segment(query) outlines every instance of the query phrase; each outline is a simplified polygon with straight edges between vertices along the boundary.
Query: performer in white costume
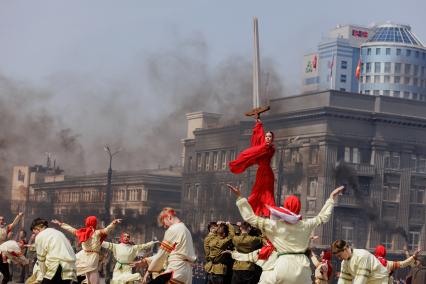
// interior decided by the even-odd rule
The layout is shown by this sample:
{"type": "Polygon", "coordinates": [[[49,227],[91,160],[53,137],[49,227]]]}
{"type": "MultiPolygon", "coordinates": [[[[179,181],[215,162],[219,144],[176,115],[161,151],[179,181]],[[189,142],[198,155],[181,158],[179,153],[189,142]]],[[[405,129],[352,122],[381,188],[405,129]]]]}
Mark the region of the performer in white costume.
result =
{"type": "Polygon", "coordinates": [[[102,242],[102,247],[112,251],[116,262],[113,273],[113,277],[111,283],[118,284],[133,283],[133,281],[138,281],[142,279],[141,273],[132,273],[132,268],[136,257],[141,251],[152,247],[153,245],[159,241],[152,241],[145,244],[135,245],[130,244],[130,234],[123,232],[120,239],[120,243],[118,244],[107,242],[102,242]]]}
{"type": "Polygon", "coordinates": [[[69,241],[62,232],[52,228],[48,228],[48,221],[38,218],[32,222],[31,229],[36,236],[35,241],[35,246],[37,254],[37,258],[40,271],[37,278],[37,282],[45,284],[48,283],[69,283],[76,280],[76,268],[75,264],[76,258],[74,251],[69,241]]]}
{"type": "Polygon", "coordinates": [[[21,211],[15,218],[13,222],[10,224],[6,224],[4,216],[0,216],[0,244],[6,241],[7,240],[9,235],[17,224],[19,223],[22,218],[23,214],[21,211]]]}
{"type": "Polygon", "coordinates": [[[159,225],[160,225],[167,229],[165,233],[163,241],[162,240],[158,253],[146,260],[149,262],[148,272],[160,272],[165,265],[165,273],[172,272],[172,277],[168,283],[173,284],[192,284],[192,263],[194,263],[196,259],[191,233],[180,219],[177,217],[174,209],[167,207],[162,210],[157,219],[159,225]]]}
{"type": "Polygon", "coordinates": [[[23,248],[25,247],[23,243],[19,243],[13,240],[10,240],[5,242],[0,245],[0,271],[2,275],[2,284],[6,283],[10,280],[9,267],[9,260],[17,264],[26,265],[30,262],[25,257],[22,251],[23,248]]]}
{"type": "Polygon", "coordinates": [[[353,249],[343,240],[337,240],[331,245],[332,252],[338,259],[342,260],[340,274],[338,284],[347,284],[351,283],[358,284],[388,284],[388,271],[373,254],[366,250],[362,249],[353,249]]]}
{"type": "Polygon", "coordinates": [[[236,194],[238,198],[236,203],[244,220],[261,230],[278,252],[278,257],[275,263],[274,272],[270,274],[270,278],[267,283],[298,284],[311,283],[311,272],[309,259],[305,254],[309,246],[311,236],[316,227],[327,222],[330,219],[334,204],[335,197],[343,191],[344,187],[340,187],[334,190],[317,216],[303,221],[299,214],[301,207],[299,199],[295,196],[288,196],[284,202],[284,207],[270,207],[271,213],[271,219],[256,216],[246,198],[242,198],[239,188],[231,185],[227,186],[236,194]]]}
{"type": "Polygon", "coordinates": [[[77,259],[76,263],[77,271],[77,276],[85,275],[87,280],[88,284],[99,284],[99,275],[98,268],[100,251],[102,242],[115,227],[115,226],[121,222],[121,219],[114,220],[105,229],[97,229],[97,218],[94,216],[88,216],[85,220],[85,227],[80,229],[76,229],[65,223],[56,220],[52,220],[52,223],[58,224],[62,228],[76,236],[81,244],[82,250],[76,254],[77,259]]]}

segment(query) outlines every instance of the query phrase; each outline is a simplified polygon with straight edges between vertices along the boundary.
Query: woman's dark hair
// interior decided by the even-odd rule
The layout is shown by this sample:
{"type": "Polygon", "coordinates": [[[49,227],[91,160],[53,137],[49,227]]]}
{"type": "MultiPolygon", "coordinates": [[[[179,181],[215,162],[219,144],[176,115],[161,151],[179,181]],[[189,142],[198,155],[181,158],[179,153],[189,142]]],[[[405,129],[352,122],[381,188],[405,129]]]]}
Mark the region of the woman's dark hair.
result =
{"type": "Polygon", "coordinates": [[[48,221],[44,219],[40,218],[37,218],[33,220],[31,226],[31,231],[37,227],[42,228],[47,228],[48,226],[48,221]]]}
{"type": "Polygon", "coordinates": [[[342,240],[337,240],[333,242],[331,246],[331,250],[333,254],[336,254],[343,251],[347,248],[349,247],[349,246],[346,241],[342,240]]]}
{"type": "Polygon", "coordinates": [[[272,139],[274,139],[274,135],[275,137],[274,132],[270,131],[268,131],[264,134],[266,135],[267,133],[271,133],[272,137],[272,139]]]}
{"type": "Polygon", "coordinates": [[[223,223],[222,223],[220,224],[219,225],[217,231],[217,233],[220,235],[222,232],[226,238],[227,237],[229,233],[229,229],[227,225],[223,223]]]}

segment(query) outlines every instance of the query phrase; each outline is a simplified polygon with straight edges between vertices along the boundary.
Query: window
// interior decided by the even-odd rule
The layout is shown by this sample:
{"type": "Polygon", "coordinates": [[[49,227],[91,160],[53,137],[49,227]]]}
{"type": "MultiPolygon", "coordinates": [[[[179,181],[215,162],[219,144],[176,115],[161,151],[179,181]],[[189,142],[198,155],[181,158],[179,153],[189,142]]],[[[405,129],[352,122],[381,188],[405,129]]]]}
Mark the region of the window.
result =
{"type": "Polygon", "coordinates": [[[383,244],[388,250],[392,250],[393,242],[393,234],[388,232],[383,232],[381,233],[381,237],[380,241],[382,245],[383,244]]]}
{"type": "Polygon", "coordinates": [[[353,226],[349,225],[343,225],[342,228],[342,239],[351,244],[353,243],[353,226]]]}
{"type": "Polygon", "coordinates": [[[195,184],[194,189],[193,196],[192,194],[192,199],[194,203],[195,204],[197,205],[199,200],[197,199],[199,199],[200,191],[200,184],[196,183],[198,184],[195,184]]]}
{"type": "Polygon", "coordinates": [[[418,85],[418,78],[413,78],[413,85],[416,86],[418,85]]]}
{"type": "Polygon", "coordinates": [[[380,55],[381,53],[381,48],[376,48],[376,55],[380,55]]]}
{"type": "Polygon", "coordinates": [[[391,53],[391,49],[390,48],[386,48],[386,55],[390,55],[391,53]]]}
{"type": "MultiPolygon", "coordinates": [[[[400,167],[400,154],[397,152],[384,152],[384,167],[387,169],[399,169],[400,167]]],[[[395,91],[394,92],[395,94],[395,91]]]]}
{"type": "Polygon", "coordinates": [[[404,84],[409,85],[410,83],[410,77],[404,77],[404,84]]]}
{"type": "Polygon", "coordinates": [[[379,62],[375,62],[374,65],[374,72],[376,73],[380,73],[381,71],[381,63],[379,62]]]}
{"type": "Polygon", "coordinates": [[[414,65],[413,74],[414,76],[418,76],[419,66],[418,65],[414,65]]]}
{"type": "Polygon", "coordinates": [[[384,90],[383,93],[383,95],[388,96],[390,96],[390,90],[384,90]]]}
{"type": "Polygon", "coordinates": [[[401,49],[397,48],[396,50],[396,54],[397,56],[401,55],[401,49]]]}
{"type": "Polygon", "coordinates": [[[366,64],[366,73],[372,72],[371,71],[371,64],[372,63],[368,62],[366,64]]]}
{"type": "Polygon", "coordinates": [[[409,97],[410,99],[410,93],[405,91],[404,92],[404,98],[408,99],[409,97]]]}
{"type": "Polygon", "coordinates": [[[204,167],[205,171],[209,171],[210,169],[210,153],[208,152],[206,152],[204,156],[205,157],[204,161],[205,165],[204,167]]]}
{"type": "Polygon", "coordinates": [[[347,76],[345,74],[341,74],[340,78],[340,82],[345,83],[346,81],[347,76]]]}
{"type": "Polygon", "coordinates": [[[401,63],[395,63],[395,73],[399,74],[400,72],[401,74],[401,63]]]}
{"type": "Polygon", "coordinates": [[[385,62],[384,72],[386,73],[390,73],[391,71],[391,62],[385,62]]]}
{"type": "Polygon", "coordinates": [[[419,58],[420,53],[418,52],[420,51],[415,51],[415,57],[418,58],[419,58]]]}
{"type": "Polygon", "coordinates": [[[380,95],[380,90],[373,90],[373,95],[380,95]]]}
{"type": "Polygon", "coordinates": [[[400,76],[394,76],[394,82],[395,84],[399,84],[400,82],[400,76]]]}
{"type": "Polygon", "coordinates": [[[189,156],[188,158],[187,167],[187,171],[190,172],[191,172],[192,168],[192,156],[189,156]]]}
{"type": "Polygon", "coordinates": [[[384,78],[384,83],[389,83],[390,81],[390,76],[389,75],[385,75],[384,78]]]}
{"type": "Polygon", "coordinates": [[[221,151],[221,169],[224,170],[227,168],[227,157],[226,153],[227,155],[226,151],[221,151]]]}
{"type": "Polygon", "coordinates": [[[411,69],[411,64],[405,64],[405,66],[404,73],[408,75],[409,73],[410,75],[411,69]]]}
{"type": "Polygon", "coordinates": [[[367,51],[367,55],[371,55],[371,48],[368,48],[367,51]]]}
{"type": "Polygon", "coordinates": [[[219,160],[219,156],[217,151],[213,152],[213,169],[214,171],[218,170],[219,160]]]}
{"type": "Polygon", "coordinates": [[[422,186],[418,185],[411,185],[410,192],[410,203],[417,204],[424,204],[425,200],[425,187],[423,184],[422,186]]]}
{"type": "Polygon", "coordinates": [[[418,97],[417,93],[413,93],[412,98],[413,100],[417,100],[418,98],[418,97]]]}
{"type": "Polygon", "coordinates": [[[347,91],[346,90],[345,88],[340,88],[339,90],[343,92],[347,91]]]}
{"type": "Polygon", "coordinates": [[[344,160],[345,162],[359,164],[361,159],[360,158],[360,152],[358,148],[356,147],[347,147],[347,145],[344,149],[344,160]]]}
{"type": "Polygon", "coordinates": [[[421,68],[421,75],[419,76],[423,77],[425,74],[425,68],[423,65],[421,68]]]}
{"type": "Polygon", "coordinates": [[[420,229],[417,227],[410,227],[410,229],[408,233],[408,249],[410,250],[414,250],[418,248],[419,248],[420,236],[420,229]]]}
{"type": "Polygon", "coordinates": [[[308,196],[311,197],[316,197],[318,188],[318,178],[316,177],[310,177],[308,180],[309,184],[308,185],[308,196]]]}
{"type": "Polygon", "coordinates": [[[369,95],[370,94],[370,90],[365,90],[365,94],[369,95]]]}
{"type": "Polygon", "coordinates": [[[308,208],[307,212],[309,212],[314,213],[316,210],[316,200],[308,200],[307,202],[308,208]]]}
{"type": "MultiPolygon", "coordinates": [[[[383,199],[384,201],[399,202],[400,195],[399,192],[399,184],[384,184],[383,187],[383,199]]],[[[390,211],[391,216],[394,216],[395,211],[392,209],[388,210],[390,211]]]]}
{"type": "Polygon", "coordinates": [[[310,164],[318,164],[319,150],[319,146],[311,146],[310,151],[310,164]]]}
{"type": "Polygon", "coordinates": [[[371,76],[365,76],[365,81],[366,83],[370,83],[371,81],[371,76]]]}
{"type": "Polygon", "coordinates": [[[406,56],[411,56],[411,51],[412,50],[408,49],[406,51],[406,56]]]}
{"type": "Polygon", "coordinates": [[[201,153],[197,153],[196,156],[197,171],[200,172],[202,168],[202,162],[201,153]]]}
{"type": "Polygon", "coordinates": [[[379,75],[375,75],[373,76],[374,80],[374,83],[380,83],[380,76],[379,75]]]}
{"type": "Polygon", "coordinates": [[[341,61],[341,69],[347,69],[347,61],[341,61]]]}

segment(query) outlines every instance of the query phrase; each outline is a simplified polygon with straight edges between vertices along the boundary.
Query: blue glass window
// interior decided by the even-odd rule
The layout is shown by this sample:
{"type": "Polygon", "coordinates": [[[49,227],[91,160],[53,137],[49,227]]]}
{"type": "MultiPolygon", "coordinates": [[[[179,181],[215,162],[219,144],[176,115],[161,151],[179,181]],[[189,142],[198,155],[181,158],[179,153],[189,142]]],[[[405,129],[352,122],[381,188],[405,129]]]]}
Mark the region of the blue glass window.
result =
{"type": "Polygon", "coordinates": [[[391,71],[391,62],[385,62],[384,72],[386,73],[390,73],[391,71]]]}
{"type": "Polygon", "coordinates": [[[381,48],[376,48],[376,55],[380,55],[381,53],[381,48]]]}
{"type": "Polygon", "coordinates": [[[405,73],[406,74],[410,74],[411,70],[411,64],[405,64],[404,74],[405,73]]]}
{"type": "Polygon", "coordinates": [[[371,48],[367,48],[367,55],[371,55],[371,48]]]}
{"type": "Polygon", "coordinates": [[[408,49],[406,51],[406,56],[411,56],[411,51],[412,50],[408,49]]]}
{"type": "Polygon", "coordinates": [[[419,58],[420,52],[419,51],[415,51],[415,57],[418,58],[419,58]]]}
{"type": "Polygon", "coordinates": [[[398,48],[396,51],[396,55],[399,55],[397,56],[401,55],[401,49],[398,48]]]}
{"type": "Polygon", "coordinates": [[[341,61],[341,69],[347,69],[347,61],[341,61]]]}
{"type": "Polygon", "coordinates": [[[391,49],[390,48],[386,48],[386,55],[390,55],[391,53],[391,49]]]}
{"type": "Polygon", "coordinates": [[[395,73],[401,73],[401,63],[395,63],[395,73]]]}
{"type": "Polygon", "coordinates": [[[376,73],[380,73],[381,71],[381,63],[379,62],[375,62],[374,67],[374,72],[376,73]]]}
{"type": "Polygon", "coordinates": [[[400,76],[394,76],[394,82],[395,84],[399,84],[400,82],[400,76]]]}
{"type": "Polygon", "coordinates": [[[345,83],[347,78],[348,77],[344,74],[341,74],[340,78],[340,82],[345,83]]]}

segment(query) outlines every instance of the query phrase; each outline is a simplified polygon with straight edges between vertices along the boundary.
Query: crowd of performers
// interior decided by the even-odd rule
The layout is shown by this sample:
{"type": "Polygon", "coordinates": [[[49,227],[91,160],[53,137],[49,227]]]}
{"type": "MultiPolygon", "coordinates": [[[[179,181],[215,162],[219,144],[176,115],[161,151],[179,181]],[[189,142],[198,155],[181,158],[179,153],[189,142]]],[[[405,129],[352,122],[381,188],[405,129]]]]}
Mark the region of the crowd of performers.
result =
{"type": "MultiPolygon", "coordinates": [[[[412,270],[408,282],[414,284],[426,284],[426,257],[418,250],[402,261],[386,261],[386,248],[380,245],[373,254],[364,249],[353,248],[344,240],[337,240],[330,244],[330,249],[322,251],[319,257],[312,251],[315,229],[329,221],[337,198],[345,188],[339,187],[332,191],[318,215],[312,218],[302,218],[301,211],[301,202],[297,196],[291,195],[286,197],[282,206],[276,206],[274,198],[274,176],[269,163],[275,152],[273,144],[274,134],[270,132],[264,133],[262,122],[257,118],[251,141],[251,146],[230,163],[230,170],[236,174],[244,172],[248,167],[257,164],[258,168],[252,192],[248,198],[242,197],[239,187],[229,184],[227,188],[237,196],[236,205],[244,222],[235,225],[225,222],[214,222],[209,225],[209,231],[204,240],[206,283],[211,284],[233,283],[294,284],[314,283],[319,284],[329,283],[337,279],[337,284],[384,284],[393,283],[392,274],[396,269],[411,266],[412,270]],[[339,272],[334,272],[331,263],[333,257],[341,262],[339,272]]],[[[156,241],[138,245],[132,243],[128,232],[122,232],[119,243],[106,242],[107,237],[121,223],[120,219],[113,220],[106,228],[99,228],[97,218],[93,216],[86,217],[84,227],[77,229],[59,220],[48,221],[40,218],[33,220],[31,227],[33,243],[29,244],[21,241],[10,240],[10,234],[22,217],[21,213],[8,226],[0,215],[0,244],[2,284],[10,281],[9,262],[27,266],[29,261],[22,252],[27,248],[36,251],[37,258],[32,274],[25,282],[29,284],[42,283],[69,283],[73,282],[93,284],[100,284],[99,269],[101,247],[110,251],[116,260],[111,283],[153,283],[189,284],[193,283],[192,271],[195,262],[202,257],[195,254],[191,233],[172,208],[164,208],[158,215],[158,224],[166,229],[163,239],[154,255],[137,260],[136,256],[143,250],[151,248],[155,245],[156,241]],[[62,231],[70,232],[82,247],[77,254],[62,231]],[[145,267],[147,272],[141,274],[133,270],[138,267],[145,267]]]]}

